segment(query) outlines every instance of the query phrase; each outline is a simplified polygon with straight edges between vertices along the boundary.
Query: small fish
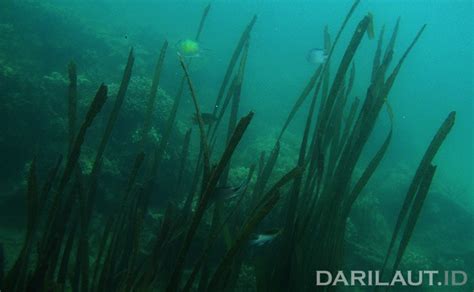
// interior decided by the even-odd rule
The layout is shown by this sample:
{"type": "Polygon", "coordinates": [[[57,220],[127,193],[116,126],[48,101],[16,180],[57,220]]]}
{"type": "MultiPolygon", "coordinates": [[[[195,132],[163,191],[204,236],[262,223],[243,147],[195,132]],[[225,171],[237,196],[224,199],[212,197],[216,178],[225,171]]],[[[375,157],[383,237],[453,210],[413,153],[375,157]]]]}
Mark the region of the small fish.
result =
{"type": "Polygon", "coordinates": [[[210,201],[211,203],[217,201],[223,201],[228,200],[241,195],[247,188],[248,183],[248,179],[237,186],[232,186],[216,187],[214,191],[210,196],[210,201]]]}
{"type": "Polygon", "coordinates": [[[328,56],[323,49],[315,48],[309,51],[307,55],[307,61],[312,64],[317,65],[325,63],[328,57],[328,56]]]}
{"type": "Polygon", "coordinates": [[[190,39],[183,39],[185,40],[180,40],[176,45],[177,54],[180,56],[187,58],[192,58],[201,56],[200,55],[201,49],[199,43],[190,39]]]}
{"type": "Polygon", "coordinates": [[[281,233],[283,229],[271,229],[264,232],[256,234],[253,237],[250,241],[250,244],[256,246],[262,246],[266,244],[270,243],[276,239],[281,233]]]}
{"type": "MultiPolygon", "coordinates": [[[[201,117],[205,125],[209,125],[212,124],[217,121],[217,117],[212,113],[201,113],[201,117]]],[[[193,118],[193,122],[196,124],[200,123],[198,121],[197,114],[194,114],[193,118]]]]}
{"type": "Polygon", "coordinates": [[[372,13],[369,12],[368,15],[369,19],[369,23],[367,27],[367,35],[370,40],[374,39],[375,34],[374,31],[373,17],[372,13]]]}

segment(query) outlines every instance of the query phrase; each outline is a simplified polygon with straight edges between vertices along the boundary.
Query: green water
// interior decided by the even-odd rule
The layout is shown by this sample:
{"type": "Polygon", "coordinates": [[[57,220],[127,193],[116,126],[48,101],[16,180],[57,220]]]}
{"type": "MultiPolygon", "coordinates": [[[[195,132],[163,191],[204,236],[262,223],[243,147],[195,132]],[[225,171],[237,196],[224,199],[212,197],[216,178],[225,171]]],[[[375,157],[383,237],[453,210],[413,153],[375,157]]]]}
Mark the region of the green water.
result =
{"type": "MultiPolygon", "coordinates": [[[[138,234],[140,239],[136,267],[151,253],[153,240],[159,232],[168,201],[177,207],[178,216],[191,189],[200,151],[199,128],[193,121],[195,109],[176,51],[180,40],[194,39],[206,1],[101,1],[22,1],[0,0],[0,238],[4,251],[0,264],[7,274],[21,250],[27,223],[25,196],[28,186],[28,174],[32,160],[36,156],[38,185],[40,190],[60,153],[64,157],[58,173],[63,173],[68,152],[68,65],[71,60],[77,65],[78,85],[76,133],[101,82],[108,86],[109,98],[87,133],[73,176],[60,195],[70,194],[75,181],[88,191],[95,156],[117,93],[130,49],[134,52],[135,59],[128,91],[104,153],[96,191],[97,195],[87,234],[90,267],[92,272],[103,228],[111,213],[120,214],[120,201],[138,150],[144,150],[145,159],[133,189],[146,188],[149,199],[138,234]],[[164,41],[169,44],[162,66],[157,102],[153,112],[150,131],[141,149],[140,142],[152,77],[164,41]],[[183,96],[151,190],[146,185],[155,153],[167,130],[167,119],[180,86],[183,96]],[[188,159],[182,165],[184,136],[192,128],[188,159]]],[[[380,269],[408,188],[418,165],[437,130],[451,111],[456,111],[456,122],[433,161],[437,168],[414,230],[400,266],[400,270],[464,270],[470,278],[462,287],[413,287],[408,290],[398,287],[393,291],[472,291],[474,276],[474,224],[473,65],[473,25],[474,13],[472,1],[425,0],[409,1],[362,1],[351,17],[333,52],[329,73],[331,83],[358,22],[370,12],[373,17],[375,39],[364,36],[351,63],[355,69],[355,79],[342,114],[344,124],[354,98],[365,99],[370,82],[373,62],[381,29],[385,27],[383,49],[387,46],[398,17],[400,25],[387,78],[421,27],[426,24],[426,28],[404,62],[350,179],[352,187],[384,141],[392,124],[393,134],[385,156],[352,207],[344,228],[341,269],[364,270],[380,269]],[[394,114],[391,120],[386,108],[394,114]]],[[[353,1],[216,0],[212,2],[199,39],[199,56],[182,60],[187,64],[200,110],[205,113],[212,112],[230,59],[244,29],[255,14],[257,19],[249,35],[248,51],[237,114],[239,119],[252,111],[254,116],[231,160],[226,185],[237,186],[244,181],[253,164],[257,167],[243,200],[233,198],[218,205],[223,218],[236,210],[225,225],[204,265],[211,276],[241,229],[259,194],[255,193],[261,151],[269,157],[288,114],[318,66],[305,60],[309,49],[324,47],[324,29],[326,25],[333,41],[353,1]]],[[[278,266],[272,256],[285,248],[283,235],[259,248],[246,243],[239,248],[230,278],[238,278],[227,291],[278,291],[255,283],[275,280],[259,273],[259,266],[278,266]]],[[[312,92],[302,105],[281,139],[279,156],[265,191],[297,164],[312,92]]],[[[299,250],[312,245],[322,227],[313,221],[302,237],[308,240],[291,247],[299,257],[293,258],[292,275],[282,287],[288,291],[323,291],[321,287],[298,282],[313,280],[318,264],[299,266],[300,258],[325,252],[299,250]]],[[[171,258],[160,257],[158,279],[147,289],[161,291],[166,287],[189,221],[180,222],[175,229],[174,248],[162,248],[171,258]]],[[[185,281],[206,245],[213,220],[213,210],[205,212],[186,258],[181,281],[185,281]]],[[[270,228],[284,228],[292,182],[280,190],[281,198],[276,206],[250,233],[256,234],[270,228]]],[[[211,164],[216,165],[226,147],[230,105],[217,132],[215,146],[211,150],[211,164]]],[[[28,275],[33,275],[36,259],[33,251],[26,268],[28,275]]],[[[64,207],[74,214],[80,210],[78,198],[64,207]]],[[[313,137],[320,104],[320,95],[309,134],[313,137]]],[[[338,287],[339,291],[373,291],[367,287],[338,287]]],[[[299,201],[296,218],[303,218],[306,203],[299,201]]],[[[35,232],[36,241],[40,239],[45,227],[41,222],[35,232]]],[[[75,290],[72,276],[61,289],[75,290]]],[[[73,275],[76,256],[74,250],[68,274],[73,275]]],[[[59,176],[53,184],[51,198],[59,188],[59,176]]],[[[236,76],[240,63],[239,57],[230,80],[236,76]]],[[[108,275],[112,280],[123,275],[116,271],[108,275]]],[[[79,222],[68,220],[67,230],[79,222]]],[[[191,209],[197,211],[197,194],[191,209]]],[[[47,211],[52,198],[44,202],[47,211]]]]}

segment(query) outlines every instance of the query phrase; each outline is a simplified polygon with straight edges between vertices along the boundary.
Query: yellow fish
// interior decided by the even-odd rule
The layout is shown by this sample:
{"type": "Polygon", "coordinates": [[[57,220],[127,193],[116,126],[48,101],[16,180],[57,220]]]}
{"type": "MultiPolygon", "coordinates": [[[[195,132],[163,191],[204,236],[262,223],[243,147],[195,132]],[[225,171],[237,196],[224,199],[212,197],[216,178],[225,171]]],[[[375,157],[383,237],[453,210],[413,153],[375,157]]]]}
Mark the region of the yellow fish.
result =
{"type": "Polygon", "coordinates": [[[201,51],[199,43],[190,39],[183,39],[185,40],[181,40],[176,44],[177,54],[183,57],[199,57],[201,51]]]}

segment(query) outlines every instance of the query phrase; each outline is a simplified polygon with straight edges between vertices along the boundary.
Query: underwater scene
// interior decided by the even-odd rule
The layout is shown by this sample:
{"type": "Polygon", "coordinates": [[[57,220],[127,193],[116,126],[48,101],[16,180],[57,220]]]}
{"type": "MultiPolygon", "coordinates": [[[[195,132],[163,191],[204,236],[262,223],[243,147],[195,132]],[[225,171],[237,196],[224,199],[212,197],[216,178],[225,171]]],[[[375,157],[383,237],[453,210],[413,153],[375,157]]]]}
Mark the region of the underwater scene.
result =
{"type": "Polygon", "coordinates": [[[473,0],[139,0],[0,0],[0,291],[177,291],[294,292],[305,291],[474,291],[474,107],[473,0]]]}

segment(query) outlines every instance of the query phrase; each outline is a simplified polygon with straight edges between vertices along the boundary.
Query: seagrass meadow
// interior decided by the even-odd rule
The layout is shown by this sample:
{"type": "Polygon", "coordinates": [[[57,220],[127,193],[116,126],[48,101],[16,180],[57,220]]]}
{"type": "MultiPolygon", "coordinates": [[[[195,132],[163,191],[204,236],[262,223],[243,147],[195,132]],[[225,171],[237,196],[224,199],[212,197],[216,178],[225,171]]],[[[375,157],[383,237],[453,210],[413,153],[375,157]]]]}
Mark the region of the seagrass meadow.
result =
{"type": "Polygon", "coordinates": [[[295,1],[167,1],[26,1],[0,0],[0,291],[237,291],[280,292],[295,291],[470,291],[474,290],[473,95],[472,1],[295,1]],[[402,285],[405,271],[434,271],[451,276],[439,282],[402,285]],[[351,271],[377,272],[376,284],[366,277],[352,282],[351,271]]]}

